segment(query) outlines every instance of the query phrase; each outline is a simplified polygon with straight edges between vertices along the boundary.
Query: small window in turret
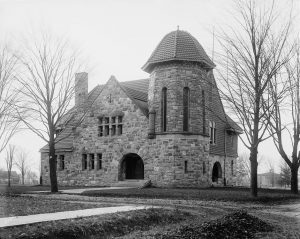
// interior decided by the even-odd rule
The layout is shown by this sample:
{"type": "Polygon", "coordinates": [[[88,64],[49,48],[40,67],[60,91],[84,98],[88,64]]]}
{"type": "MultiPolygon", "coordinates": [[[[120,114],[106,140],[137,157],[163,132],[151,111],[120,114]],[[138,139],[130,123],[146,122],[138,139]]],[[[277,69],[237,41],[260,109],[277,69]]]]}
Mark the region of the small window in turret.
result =
{"type": "Polygon", "coordinates": [[[188,160],[184,161],[184,173],[188,173],[188,161],[186,161],[188,160]]]}

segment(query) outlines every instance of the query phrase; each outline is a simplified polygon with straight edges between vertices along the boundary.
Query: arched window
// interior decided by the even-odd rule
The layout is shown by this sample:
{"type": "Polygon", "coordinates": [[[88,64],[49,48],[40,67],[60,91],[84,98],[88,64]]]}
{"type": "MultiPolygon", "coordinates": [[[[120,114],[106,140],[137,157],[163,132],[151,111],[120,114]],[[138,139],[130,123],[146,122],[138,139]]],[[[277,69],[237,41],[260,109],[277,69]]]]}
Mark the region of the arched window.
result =
{"type": "Polygon", "coordinates": [[[189,118],[189,89],[188,87],[184,87],[183,92],[183,131],[188,131],[189,129],[189,122],[188,124],[189,118]]]}
{"type": "Polygon", "coordinates": [[[167,126],[167,89],[165,86],[162,90],[161,101],[161,127],[163,132],[166,132],[167,126]]]}

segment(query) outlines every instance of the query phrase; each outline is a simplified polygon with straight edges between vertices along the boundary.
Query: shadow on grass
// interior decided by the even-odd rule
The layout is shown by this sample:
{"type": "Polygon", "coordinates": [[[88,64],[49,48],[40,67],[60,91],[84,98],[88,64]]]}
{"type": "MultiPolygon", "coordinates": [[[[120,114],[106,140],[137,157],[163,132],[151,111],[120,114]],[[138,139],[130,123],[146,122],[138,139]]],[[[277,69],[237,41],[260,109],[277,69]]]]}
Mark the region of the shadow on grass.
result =
{"type": "Polygon", "coordinates": [[[217,188],[212,188],[187,189],[179,188],[156,188],[132,189],[96,190],[88,190],[82,193],[82,195],[98,197],[124,197],[135,198],[158,199],[172,199],[195,200],[205,200],[209,201],[213,200],[222,201],[245,202],[270,203],[276,203],[285,202],[288,200],[295,200],[300,199],[300,195],[293,194],[286,190],[274,189],[260,189],[258,193],[258,197],[255,198],[250,195],[250,189],[246,188],[233,188],[235,187],[227,188],[217,188]]]}

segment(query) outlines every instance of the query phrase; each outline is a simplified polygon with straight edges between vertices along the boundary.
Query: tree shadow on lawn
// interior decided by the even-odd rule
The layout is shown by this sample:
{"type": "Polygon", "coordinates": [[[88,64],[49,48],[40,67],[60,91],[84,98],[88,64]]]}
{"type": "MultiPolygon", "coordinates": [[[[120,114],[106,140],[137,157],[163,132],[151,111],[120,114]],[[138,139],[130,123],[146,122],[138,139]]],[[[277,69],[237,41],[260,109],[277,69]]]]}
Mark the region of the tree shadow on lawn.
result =
{"type": "Polygon", "coordinates": [[[250,188],[237,188],[231,187],[226,188],[222,187],[218,188],[213,188],[197,188],[199,189],[191,188],[188,189],[184,188],[147,188],[141,189],[133,188],[129,189],[99,190],[88,190],[82,193],[82,195],[100,197],[98,196],[115,197],[144,198],[149,199],[172,199],[195,200],[204,200],[209,201],[214,200],[221,201],[244,202],[253,202],[266,204],[275,203],[284,203],[290,200],[300,200],[300,195],[293,194],[286,190],[274,189],[259,189],[258,193],[258,197],[255,198],[250,195],[250,188]]]}
{"type": "MultiPolygon", "coordinates": [[[[41,191],[45,191],[51,193],[50,190],[50,186],[46,185],[11,185],[11,187],[9,187],[6,185],[1,185],[0,183],[0,194],[21,194],[30,192],[41,191]]],[[[96,187],[98,188],[102,186],[87,186],[89,187],[83,186],[59,186],[59,190],[72,189],[90,188],[94,188],[96,187]]]]}

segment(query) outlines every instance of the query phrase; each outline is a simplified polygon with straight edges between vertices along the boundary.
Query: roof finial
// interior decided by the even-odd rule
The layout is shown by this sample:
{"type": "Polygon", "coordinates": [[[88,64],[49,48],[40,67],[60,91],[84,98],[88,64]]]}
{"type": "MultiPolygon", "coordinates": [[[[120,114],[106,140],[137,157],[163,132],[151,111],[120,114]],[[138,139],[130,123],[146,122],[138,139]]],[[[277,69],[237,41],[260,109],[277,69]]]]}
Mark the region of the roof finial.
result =
{"type": "Polygon", "coordinates": [[[177,31],[179,31],[179,25],[177,25],[177,31]]]}

